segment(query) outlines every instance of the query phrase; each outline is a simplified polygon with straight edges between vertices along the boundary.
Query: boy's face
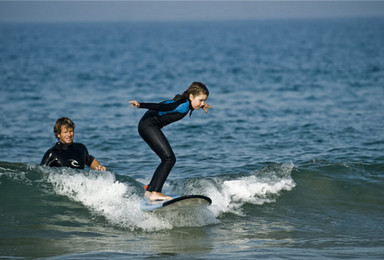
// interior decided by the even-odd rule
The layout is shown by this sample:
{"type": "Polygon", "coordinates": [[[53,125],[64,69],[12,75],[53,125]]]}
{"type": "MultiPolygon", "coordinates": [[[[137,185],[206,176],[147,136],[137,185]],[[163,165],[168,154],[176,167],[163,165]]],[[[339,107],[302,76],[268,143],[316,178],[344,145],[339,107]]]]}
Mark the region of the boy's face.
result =
{"type": "Polygon", "coordinates": [[[74,136],[74,129],[72,128],[68,128],[64,126],[61,127],[61,132],[56,136],[58,137],[60,142],[64,144],[72,144],[74,136]]]}

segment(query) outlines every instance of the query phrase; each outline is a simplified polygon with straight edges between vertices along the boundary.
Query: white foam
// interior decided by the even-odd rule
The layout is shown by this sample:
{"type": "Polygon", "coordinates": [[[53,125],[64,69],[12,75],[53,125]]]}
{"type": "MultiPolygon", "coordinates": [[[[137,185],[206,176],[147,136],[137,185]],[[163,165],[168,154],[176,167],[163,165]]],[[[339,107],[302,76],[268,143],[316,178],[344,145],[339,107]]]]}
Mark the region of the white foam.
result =
{"type": "Polygon", "coordinates": [[[98,173],[100,172],[80,173],[75,173],[71,170],[63,170],[62,174],[55,173],[51,173],[48,178],[53,185],[55,190],[58,194],[66,196],[81,203],[96,213],[102,215],[110,222],[115,225],[132,230],[141,229],[148,231],[166,229],[173,227],[170,223],[152,214],[141,211],[139,207],[141,201],[140,197],[132,193],[135,189],[128,184],[116,181],[114,174],[108,172],[98,173]]]}
{"type": "MultiPolygon", "coordinates": [[[[111,223],[126,229],[135,230],[153,231],[189,226],[201,226],[219,223],[218,219],[222,213],[230,213],[242,215],[242,206],[246,203],[258,205],[274,202],[281,192],[290,190],[296,186],[290,174],[294,164],[283,164],[272,169],[264,169],[251,175],[237,178],[225,178],[221,176],[212,178],[190,180],[174,185],[175,191],[183,191],[183,194],[200,194],[209,196],[213,202],[208,208],[192,212],[177,211],[173,212],[148,212],[140,210],[140,205],[142,201],[142,195],[137,195],[137,189],[129,183],[122,183],[116,180],[115,175],[110,172],[81,172],[63,168],[56,171],[49,171],[48,180],[52,183],[56,193],[67,197],[84,205],[96,214],[103,216],[111,223]]],[[[172,189],[172,185],[165,188],[172,189]]]]}
{"type": "Polygon", "coordinates": [[[276,166],[277,168],[269,170],[264,170],[261,176],[253,175],[234,179],[224,180],[221,178],[215,178],[210,182],[202,180],[199,182],[207,182],[203,184],[201,183],[198,185],[204,187],[203,192],[212,199],[213,202],[209,209],[216,217],[223,213],[230,213],[242,215],[242,207],[245,203],[249,203],[257,205],[261,205],[265,203],[271,203],[276,201],[276,199],[283,190],[288,191],[295,187],[295,183],[290,174],[294,166],[291,163],[276,166]]]}
{"type": "Polygon", "coordinates": [[[68,197],[73,200],[80,202],[96,214],[104,216],[109,222],[120,227],[135,230],[153,231],[169,229],[178,226],[203,226],[212,223],[212,219],[203,215],[189,212],[184,214],[179,214],[176,212],[169,212],[161,214],[154,212],[146,212],[139,209],[142,201],[142,197],[134,193],[136,189],[128,183],[122,183],[116,180],[115,175],[109,172],[86,172],[82,173],[76,172],[70,169],[63,169],[59,174],[57,171],[49,173],[48,180],[52,183],[56,193],[68,197]]]}

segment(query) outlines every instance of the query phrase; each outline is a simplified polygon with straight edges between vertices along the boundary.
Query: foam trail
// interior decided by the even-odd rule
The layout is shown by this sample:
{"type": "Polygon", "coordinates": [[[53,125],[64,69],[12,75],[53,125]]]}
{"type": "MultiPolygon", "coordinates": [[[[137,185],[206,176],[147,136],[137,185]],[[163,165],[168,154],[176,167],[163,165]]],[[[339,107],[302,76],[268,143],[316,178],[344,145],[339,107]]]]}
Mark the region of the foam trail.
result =
{"type": "Polygon", "coordinates": [[[66,196],[75,201],[80,202],[97,214],[104,216],[110,222],[115,225],[132,230],[139,229],[147,231],[166,229],[172,228],[172,224],[169,222],[152,214],[141,211],[139,207],[141,199],[138,195],[134,194],[135,188],[126,183],[122,183],[116,180],[114,174],[107,172],[100,173],[96,172],[86,173],[75,173],[71,170],[63,170],[61,174],[53,173],[49,175],[48,179],[53,185],[56,193],[66,196]]]}
{"type": "Polygon", "coordinates": [[[295,187],[295,183],[291,176],[291,172],[294,166],[293,163],[287,163],[285,164],[279,164],[270,166],[258,171],[256,171],[249,176],[244,176],[236,178],[227,178],[226,180],[222,177],[217,177],[209,179],[200,179],[195,182],[184,185],[177,184],[179,190],[187,190],[189,194],[203,194],[209,196],[213,202],[209,209],[216,218],[223,213],[230,213],[242,215],[241,208],[245,203],[249,203],[257,205],[261,205],[265,203],[273,203],[283,190],[288,191],[295,187]]]}
{"type": "Polygon", "coordinates": [[[294,166],[289,164],[274,165],[252,173],[248,176],[233,178],[220,176],[212,178],[180,180],[181,184],[176,182],[167,187],[179,194],[201,194],[209,196],[214,203],[206,209],[187,211],[182,210],[159,212],[148,212],[140,210],[140,205],[142,201],[142,196],[138,194],[137,187],[129,183],[124,183],[117,181],[114,174],[110,172],[101,173],[92,171],[80,173],[71,169],[63,169],[48,172],[48,181],[53,184],[54,191],[59,194],[81,203],[96,214],[103,216],[112,224],[126,229],[134,230],[155,231],[182,227],[201,226],[219,223],[218,217],[224,213],[230,213],[242,215],[242,206],[246,203],[258,205],[274,202],[283,190],[288,191],[296,186],[291,176],[291,172],[294,166]]]}
{"type": "Polygon", "coordinates": [[[61,173],[55,172],[49,174],[48,179],[52,184],[56,193],[68,197],[73,200],[80,202],[94,213],[105,217],[111,223],[122,228],[133,230],[154,231],[170,229],[174,227],[183,226],[203,226],[208,224],[217,223],[217,220],[211,217],[205,211],[185,212],[166,212],[162,213],[154,212],[145,212],[140,209],[140,205],[142,201],[142,196],[137,194],[137,188],[127,183],[123,183],[116,180],[115,175],[109,172],[85,172],[79,173],[69,169],[62,169],[61,173]]]}

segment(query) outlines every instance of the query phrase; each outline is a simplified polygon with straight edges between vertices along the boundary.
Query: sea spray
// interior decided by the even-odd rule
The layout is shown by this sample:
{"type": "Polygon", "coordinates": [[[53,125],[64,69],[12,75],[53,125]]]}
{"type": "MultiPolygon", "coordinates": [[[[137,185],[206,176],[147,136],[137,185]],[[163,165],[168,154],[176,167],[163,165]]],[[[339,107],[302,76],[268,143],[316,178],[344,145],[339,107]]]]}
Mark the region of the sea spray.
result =
{"type": "Polygon", "coordinates": [[[124,183],[117,181],[114,174],[110,172],[93,172],[75,173],[71,170],[63,171],[61,174],[51,173],[48,178],[53,185],[55,190],[58,194],[66,196],[75,201],[81,202],[85,206],[95,213],[104,216],[108,221],[114,225],[131,230],[141,229],[147,231],[166,229],[172,228],[171,224],[163,219],[151,214],[141,211],[139,207],[141,199],[138,195],[133,192],[136,189],[128,183],[124,183]]]}
{"type": "Polygon", "coordinates": [[[208,224],[217,223],[217,220],[211,218],[209,212],[205,210],[157,212],[145,212],[140,209],[140,205],[143,199],[142,196],[137,193],[137,189],[130,183],[124,183],[117,181],[114,174],[110,172],[76,172],[71,169],[63,169],[60,174],[56,171],[51,173],[47,179],[53,184],[55,192],[60,195],[66,196],[71,199],[81,203],[88,208],[95,214],[100,215],[106,218],[108,222],[123,229],[136,230],[142,230],[148,232],[170,229],[174,227],[192,226],[203,226],[208,224]]]}
{"type": "Polygon", "coordinates": [[[267,203],[275,202],[277,197],[284,191],[291,191],[296,185],[290,174],[294,167],[294,163],[284,163],[282,164],[275,164],[267,166],[259,170],[254,171],[246,175],[239,176],[235,175],[215,177],[202,179],[179,180],[173,183],[176,192],[187,194],[200,194],[208,196],[212,199],[212,205],[208,208],[216,218],[225,213],[230,213],[242,215],[242,206],[246,203],[250,203],[256,205],[260,205],[267,203]]]}

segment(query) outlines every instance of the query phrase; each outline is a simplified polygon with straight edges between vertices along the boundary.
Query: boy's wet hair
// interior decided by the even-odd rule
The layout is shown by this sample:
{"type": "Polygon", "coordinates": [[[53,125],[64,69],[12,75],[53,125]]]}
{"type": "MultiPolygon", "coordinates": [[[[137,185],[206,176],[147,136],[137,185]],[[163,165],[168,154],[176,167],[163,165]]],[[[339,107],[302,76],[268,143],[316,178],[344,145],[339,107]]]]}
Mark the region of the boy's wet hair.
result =
{"type": "Polygon", "coordinates": [[[66,117],[62,117],[57,120],[55,125],[54,128],[54,133],[56,138],[58,138],[58,136],[61,132],[61,128],[64,126],[66,128],[70,128],[75,129],[75,123],[70,119],[66,117]]]}

